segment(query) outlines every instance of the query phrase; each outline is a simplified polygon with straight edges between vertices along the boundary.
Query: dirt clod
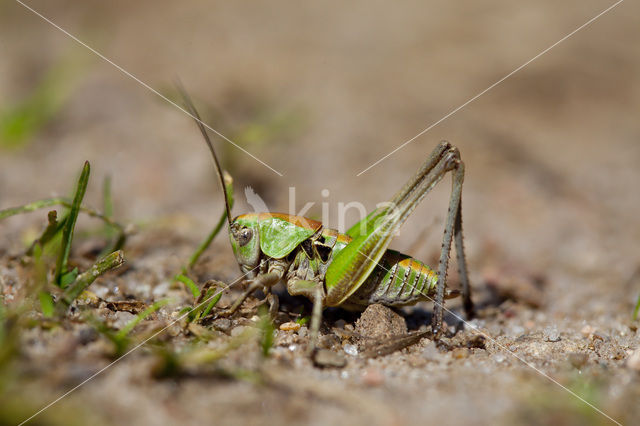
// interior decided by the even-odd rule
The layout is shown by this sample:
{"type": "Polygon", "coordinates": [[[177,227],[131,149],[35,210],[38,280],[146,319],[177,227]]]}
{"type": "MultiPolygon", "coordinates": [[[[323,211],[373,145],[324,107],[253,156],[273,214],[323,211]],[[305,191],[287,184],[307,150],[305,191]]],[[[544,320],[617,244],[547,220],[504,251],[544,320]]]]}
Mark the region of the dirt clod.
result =
{"type": "Polygon", "coordinates": [[[356,333],[365,338],[379,340],[386,339],[395,336],[406,334],[407,330],[405,319],[393,310],[380,304],[375,304],[367,307],[358,320],[357,320],[355,329],[356,333]]]}

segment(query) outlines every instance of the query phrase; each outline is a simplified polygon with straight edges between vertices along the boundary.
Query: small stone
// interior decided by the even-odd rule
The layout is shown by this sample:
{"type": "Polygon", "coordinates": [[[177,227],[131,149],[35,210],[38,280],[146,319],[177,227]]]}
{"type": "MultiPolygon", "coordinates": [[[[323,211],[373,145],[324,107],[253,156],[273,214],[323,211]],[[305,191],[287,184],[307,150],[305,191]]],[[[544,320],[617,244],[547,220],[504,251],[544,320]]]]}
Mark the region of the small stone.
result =
{"type": "Polygon", "coordinates": [[[428,362],[427,359],[426,359],[418,354],[413,353],[406,356],[406,361],[411,367],[416,368],[421,368],[425,366],[428,362]]]}
{"type": "Polygon", "coordinates": [[[356,346],[351,344],[345,344],[343,348],[346,354],[353,356],[357,356],[358,354],[358,350],[356,346]]]}
{"type": "Polygon", "coordinates": [[[302,337],[306,337],[308,333],[308,328],[306,327],[300,327],[297,331],[298,336],[302,337]]]}
{"type": "Polygon", "coordinates": [[[587,363],[588,359],[588,355],[585,353],[572,353],[568,354],[568,359],[572,366],[577,369],[581,369],[587,363]]]}
{"type": "Polygon", "coordinates": [[[368,368],[362,375],[362,383],[367,386],[376,387],[382,385],[384,382],[384,377],[379,369],[373,368],[368,368]]]}
{"type": "Polygon", "coordinates": [[[246,329],[248,327],[244,326],[237,326],[232,329],[230,334],[231,334],[232,337],[237,337],[241,335],[246,329]]]}
{"type": "Polygon", "coordinates": [[[301,325],[295,322],[287,322],[280,325],[279,329],[285,331],[296,331],[300,329],[301,327],[301,325]]]}
{"type": "Polygon", "coordinates": [[[557,342],[561,340],[560,334],[555,326],[546,327],[543,333],[544,339],[544,340],[548,342],[557,342]]]}
{"type": "Polygon", "coordinates": [[[407,334],[407,327],[404,318],[394,311],[389,308],[379,304],[374,304],[368,306],[357,321],[355,329],[356,333],[369,339],[387,339],[394,336],[407,334]]]}
{"type": "Polygon", "coordinates": [[[596,331],[597,330],[593,327],[587,324],[581,330],[581,335],[582,333],[584,337],[588,337],[591,338],[596,331]]]}
{"type": "Polygon", "coordinates": [[[342,353],[338,353],[325,349],[319,349],[314,353],[313,360],[314,364],[319,367],[330,368],[343,368],[346,364],[346,359],[342,353]]]}
{"type": "Polygon", "coordinates": [[[426,346],[422,352],[422,356],[427,360],[434,361],[440,359],[440,353],[437,347],[436,346],[435,342],[431,342],[426,345],[426,346]]]}
{"type": "Polygon", "coordinates": [[[469,355],[469,349],[465,348],[455,348],[452,352],[452,357],[455,359],[464,359],[468,357],[469,355]]]}
{"type": "Polygon", "coordinates": [[[128,322],[134,319],[136,317],[132,313],[124,311],[119,311],[114,314],[115,320],[113,324],[114,328],[120,329],[125,326],[128,322]]]}
{"type": "Polygon", "coordinates": [[[228,332],[231,327],[231,320],[230,320],[226,318],[220,318],[213,321],[212,325],[216,330],[224,332],[228,332]]]}
{"type": "Polygon", "coordinates": [[[627,367],[631,369],[636,371],[640,371],[640,348],[638,349],[637,349],[631,354],[627,360],[627,367]]]}

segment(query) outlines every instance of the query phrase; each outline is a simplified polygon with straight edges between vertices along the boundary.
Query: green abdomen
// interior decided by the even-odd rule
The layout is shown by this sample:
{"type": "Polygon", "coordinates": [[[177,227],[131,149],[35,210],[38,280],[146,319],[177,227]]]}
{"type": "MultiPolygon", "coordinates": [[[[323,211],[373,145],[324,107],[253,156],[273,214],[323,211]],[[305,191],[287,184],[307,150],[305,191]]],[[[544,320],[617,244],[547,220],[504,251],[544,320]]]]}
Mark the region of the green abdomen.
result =
{"type": "Polygon", "coordinates": [[[346,300],[345,306],[354,308],[367,306],[374,303],[379,303],[387,306],[398,307],[413,304],[419,301],[429,301],[434,297],[437,280],[437,273],[423,263],[408,256],[393,250],[388,250],[372,273],[357,291],[346,300]]]}

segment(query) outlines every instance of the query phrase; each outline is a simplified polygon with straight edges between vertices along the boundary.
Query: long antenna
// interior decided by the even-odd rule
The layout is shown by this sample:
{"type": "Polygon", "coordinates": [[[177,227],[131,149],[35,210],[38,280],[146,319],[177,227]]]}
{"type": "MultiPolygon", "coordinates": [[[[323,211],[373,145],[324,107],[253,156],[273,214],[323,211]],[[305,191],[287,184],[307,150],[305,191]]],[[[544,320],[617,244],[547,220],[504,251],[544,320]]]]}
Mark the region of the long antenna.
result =
{"type": "Polygon", "coordinates": [[[228,201],[228,195],[226,190],[225,181],[219,161],[207,131],[190,97],[187,93],[182,83],[178,80],[176,84],[179,91],[191,116],[198,126],[206,142],[213,157],[224,195],[224,199],[227,216],[227,220],[230,226],[231,224],[231,213],[228,201]]]}

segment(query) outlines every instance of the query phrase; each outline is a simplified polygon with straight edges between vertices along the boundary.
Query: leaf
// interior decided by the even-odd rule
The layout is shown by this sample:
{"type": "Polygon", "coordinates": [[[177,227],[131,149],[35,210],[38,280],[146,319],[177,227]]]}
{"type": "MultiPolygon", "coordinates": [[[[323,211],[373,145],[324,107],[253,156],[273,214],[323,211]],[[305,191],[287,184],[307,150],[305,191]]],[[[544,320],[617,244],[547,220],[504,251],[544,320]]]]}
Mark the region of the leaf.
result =
{"type": "Polygon", "coordinates": [[[174,281],[182,282],[191,292],[195,300],[199,297],[201,293],[198,287],[195,283],[195,282],[185,275],[183,274],[179,274],[174,277],[174,281]]]}

